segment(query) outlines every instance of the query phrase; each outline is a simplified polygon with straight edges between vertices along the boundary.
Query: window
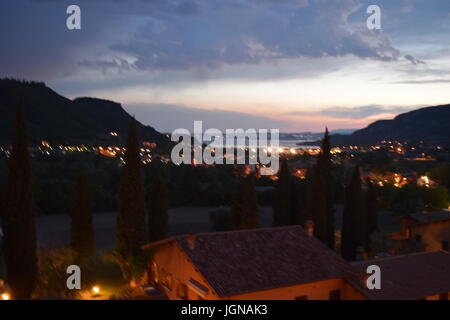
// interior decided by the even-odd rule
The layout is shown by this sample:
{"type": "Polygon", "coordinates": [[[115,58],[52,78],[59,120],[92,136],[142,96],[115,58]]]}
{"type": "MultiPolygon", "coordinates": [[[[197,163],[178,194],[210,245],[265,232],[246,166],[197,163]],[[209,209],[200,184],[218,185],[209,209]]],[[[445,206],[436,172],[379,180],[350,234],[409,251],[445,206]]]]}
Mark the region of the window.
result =
{"type": "Polygon", "coordinates": [[[308,296],[297,296],[299,297],[295,297],[295,300],[308,300],[308,296]]]}
{"type": "Polygon", "coordinates": [[[418,234],[415,235],[415,239],[417,242],[421,242],[422,240],[422,236],[418,234]]]}
{"type": "Polygon", "coordinates": [[[443,240],[442,243],[442,250],[447,251],[449,251],[449,242],[445,240],[443,240]]]}
{"type": "Polygon", "coordinates": [[[449,300],[449,293],[447,292],[448,293],[443,293],[439,295],[439,300],[449,300]]]}
{"type": "Polygon", "coordinates": [[[329,295],[329,299],[332,300],[341,300],[341,290],[333,290],[331,291],[330,291],[329,295]]]}

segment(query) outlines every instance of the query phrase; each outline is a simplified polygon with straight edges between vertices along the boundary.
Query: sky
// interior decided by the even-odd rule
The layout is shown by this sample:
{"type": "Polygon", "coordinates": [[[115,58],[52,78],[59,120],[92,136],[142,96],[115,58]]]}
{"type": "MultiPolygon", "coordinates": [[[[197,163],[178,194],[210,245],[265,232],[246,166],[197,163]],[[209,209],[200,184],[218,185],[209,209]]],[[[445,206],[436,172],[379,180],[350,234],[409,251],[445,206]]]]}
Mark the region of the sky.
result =
{"type": "Polygon", "coordinates": [[[361,128],[378,119],[389,119],[398,114],[422,107],[450,103],[450,1],[442,0],[154,0],[1,0],[0,5],[0,77],[11,77],[44,82],[55,91],[70,98],[90,96],[116,101],[143,123],[166,133],[178,128],[192,128],[194,120],[204,120],[204,128],[256,128],[279,129],[283,132],[322,131],[326,125],[331,129],[361,128]],[[67,6],[77,4],[81,10],[81,30],[67,30],[67,6]],[[381,7],[381,30],[368,30],[366,23],[369,16],[366,11],[371,4],[381,7]]]}

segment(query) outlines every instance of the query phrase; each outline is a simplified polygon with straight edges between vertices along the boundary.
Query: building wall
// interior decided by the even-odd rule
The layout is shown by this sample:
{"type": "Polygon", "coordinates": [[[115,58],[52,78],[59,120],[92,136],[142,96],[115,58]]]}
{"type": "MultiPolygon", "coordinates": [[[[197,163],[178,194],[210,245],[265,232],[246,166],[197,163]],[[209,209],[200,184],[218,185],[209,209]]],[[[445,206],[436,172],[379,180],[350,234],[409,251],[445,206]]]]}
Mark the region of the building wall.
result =
{"type": "Polygon", "coordinates": [[[425,245],[425,251],[433,251],[442,250],[442,241],[446,241],[450,244],[450,221],[446,221],[444,222],[440,222],[425,224],[416,225],[411,227],[411,237],[415,239],[418,234],[421,238],[421,242],[425,245]]]}
{"type": "Polygon", "coordinates": [[[333,279],[318,282],[274,289],[244,294],[228,297],[229,299],[236,300],[292,300],[302,297],[307,297],[308,300],[330,300],[330,293],[337,290],[340,291],[341,300],[359,300],[366,299],[343,279],[333,279]]]}
{"type": "Polygon", "coordinates": [[[151,278],[157,282],[171,300],[183,299],[194,300],[204,299],[211,300],[217,299],[217,297],[211,288],[189,260],[186,254],[183,253],[176,243],[172,241],[166,244],[161,245],[155,253],[152,260],[151,278]],[[193,288],[188,286],[191,279],[193,279],[209,291],[205,294],[197,292],[193,288]],[[171,276],[171,286],[164,285],[163,276],[165,272],[171,276]],[[185,286],[187,293],[185,297],[179,294],[180,287],[184,287],[185,286]],[[154,269],[158,269],[157,273],[154,269]]]}
{"type": "Polygon", "coordinates": [[[336,290],[340,290],[341,299],[363,299],[365,298],[345,281],[341,279],[335,279],[306,284],[242,294],[226,297],[219,297],[209,285],[191,262],[188,257],[175,242],[168,242],[160,246],[156,251],[152,259],[151,277],[165,292],[170,300],[181,299],[196,300],[200,299],[213,300],[221,299],[242,300],[291,300],[301,297],[306,297],[310,300],[329,300],[331,291],[336,290]],[[192,284],[192,279],[207,290],[207,293],[200,291],[192,284]],[[184,292],[186,288],[186,294],[179,294],[184,292]]]}

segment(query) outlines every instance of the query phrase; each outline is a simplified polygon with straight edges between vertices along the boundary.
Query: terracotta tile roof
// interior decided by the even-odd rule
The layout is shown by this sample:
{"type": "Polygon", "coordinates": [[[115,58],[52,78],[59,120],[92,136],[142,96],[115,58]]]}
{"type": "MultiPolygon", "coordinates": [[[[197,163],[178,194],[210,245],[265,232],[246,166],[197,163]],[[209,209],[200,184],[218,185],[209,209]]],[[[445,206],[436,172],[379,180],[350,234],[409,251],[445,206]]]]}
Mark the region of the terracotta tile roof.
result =
{"type": "Polygon", "coordinates": [[[385,258],[351,263],[361,274],[366,274],[367,267],[371,265],[378,265],[381,270],[381,290],[370,290],[365,286],[365,282],[360,278],[351,278],[350,283],[369,299],[382,300],[406,300],[419,299],[434,295],[438,295],[442,293],[450,292],[450,254],[440,251],[435,252],[427,252],[396,256],[385,258]]]}
{"type": "Polygon", "coordinates": [[[189,248],[187,236],[179,236],[174,238],[196,267],[219,296],[227,296],[299,284],[310,283],[330,279],[349,277],[356,273],[349,264],[315,238],[310,238],[302,227],[298,226],[216,233],[196,234],[194,250],[189,248]]]}
{"type": "Polygon", "coordinates": [[[450,211],[446,210],[442,210],[444,211],[436,211],[428,213],[417,213],[408,215],[408,218],[409,217],[420,223],[427,223],[445,221],[450,221],[450,211]]]}

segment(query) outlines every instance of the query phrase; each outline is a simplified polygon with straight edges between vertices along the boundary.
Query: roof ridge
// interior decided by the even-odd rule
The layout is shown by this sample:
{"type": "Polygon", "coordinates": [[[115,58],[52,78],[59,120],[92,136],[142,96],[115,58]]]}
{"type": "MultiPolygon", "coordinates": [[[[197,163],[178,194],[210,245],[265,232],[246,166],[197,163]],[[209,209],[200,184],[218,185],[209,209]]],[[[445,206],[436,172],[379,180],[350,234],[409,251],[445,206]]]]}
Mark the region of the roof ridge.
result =
{"type": "MultiPolygon", "coordinates": [[[[203,236],[206,235],[212,235],[221,234],[219,235],[234,233],[244,233],[262,231],[276,230],[283,229],[296,229],[300,228],[304,230],[303,226],[299,225],[294,225],[292,226],[286,226],[272,227],[256,228],[252,229],[236,230],[222,231],[200,232],[197,233],[193,232],[191,233],[194,234],[203,236]]],[[[175,235],[170,238],[178,239],[176,238],[182,238],[186,237],[189,233],[184,234],[176,235],[175,235]]]]}
{"type": "Polygon", "coordinates": [[[381,261],[392,260],[397,259],[404,258],[421,255],[429,255],[438,253],[449,254],[442,250],[436,250],[436,251],[416,252],[405,254],[396,255],[392,256],[377,258],[360,261],[349,262],[353,265],[359,264],[363,264],[368,262],[381,261]]]}

